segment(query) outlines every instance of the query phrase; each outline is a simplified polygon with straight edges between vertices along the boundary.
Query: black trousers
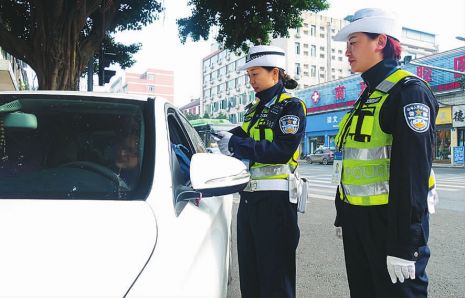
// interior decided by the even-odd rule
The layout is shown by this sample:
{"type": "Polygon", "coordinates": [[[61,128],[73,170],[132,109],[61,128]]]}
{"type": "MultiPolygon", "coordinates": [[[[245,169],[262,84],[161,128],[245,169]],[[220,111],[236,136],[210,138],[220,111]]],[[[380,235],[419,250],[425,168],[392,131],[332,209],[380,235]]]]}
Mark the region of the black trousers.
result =
{"type": "MultiPolygon", "coordinates": [[[[419,257],[415,264],[415,280],[407,279],[401,284],[398,280],[396,284],[392,283],[388,273],[386,264],[387,250],[387,206],[373,206],[369,207],[357,206],[342,203],[342,210],[341,222],[343,233],[343,239],[346,267],[351,297],[354,298],[401,298],[408,297],[412,298],[427,297],[428,278],[425,271],[430,256],[430,252],[428,246],[419,247],[419,257]]],[[[422,226],[426,244],[429,236],[429,216],[427,212],[423,217],[422,226]]]]}
{"type": "Polygon", "coordinates": [[[245,298],[278,298],[295,297],[296,290],[296,250],[300,236],[300,232],[298,227],[296,205],[289,202],[288,192],[282,191],[259,191],[255,192],[241,192],[241,199],[237,216],[237,240],[241,295],[245,298]]]}

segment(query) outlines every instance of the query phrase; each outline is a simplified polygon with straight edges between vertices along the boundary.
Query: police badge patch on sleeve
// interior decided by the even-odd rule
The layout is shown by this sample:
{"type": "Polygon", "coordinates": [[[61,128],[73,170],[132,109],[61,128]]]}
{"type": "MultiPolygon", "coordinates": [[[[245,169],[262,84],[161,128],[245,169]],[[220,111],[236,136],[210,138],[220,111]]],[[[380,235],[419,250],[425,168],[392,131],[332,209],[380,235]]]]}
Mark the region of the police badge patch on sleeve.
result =
{"type": "Polygon", "coordinates": [[[296,116],[294,115],[287,115],[280,118],[279,121],[280,128],[283,134],[294,134],[298,131],[300,119],[296,116]]]}
{"type": "Polygon", "coordinates": [[[404,114],[407,124],[413,131],[418,132],[424,132],[428,130],[430,125],[430,110],[428,106],[424,104],[418,103],[412,103],[404,106],[404,114]]]}

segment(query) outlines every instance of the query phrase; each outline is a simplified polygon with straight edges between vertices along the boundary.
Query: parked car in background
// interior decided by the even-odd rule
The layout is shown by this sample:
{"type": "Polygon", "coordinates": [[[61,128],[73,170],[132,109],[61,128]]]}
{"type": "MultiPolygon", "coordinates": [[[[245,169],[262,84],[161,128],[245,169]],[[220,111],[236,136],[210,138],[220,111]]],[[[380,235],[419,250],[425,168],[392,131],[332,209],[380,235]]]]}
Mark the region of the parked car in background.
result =
{"type": "Polygon", "coordinates": [[[306,161],[311,164],[314,163],[318,163],[326,165],[329,164],[333,163],[334,159],[334,156],[335,148],[322,147],[317,149],[312,153],[307,155],[305,158],[306,161]]]}
{"type": "Polygon", "coordinates": [[[226,297],[227,291],[231,240],[232,194],[243,189],[249,181],[249,174],[241,161],[221,154],[206,153],[206,149],[198,134],[178,109],[163,99],[120,94],[42,91],[29,93],[17,92],[0,92],[0,274],[0,297],[226,297]]]}

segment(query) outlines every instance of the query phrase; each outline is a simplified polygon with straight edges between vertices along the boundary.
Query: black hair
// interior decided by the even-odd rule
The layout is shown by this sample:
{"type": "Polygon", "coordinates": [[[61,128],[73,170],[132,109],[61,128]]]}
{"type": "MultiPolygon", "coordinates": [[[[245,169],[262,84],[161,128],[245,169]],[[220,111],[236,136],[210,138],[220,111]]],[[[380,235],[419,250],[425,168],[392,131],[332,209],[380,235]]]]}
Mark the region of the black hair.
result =
{"type": "MultiPolygon", "coordinates": [[[[279,78],[283,83],[284,87],[287,89],[295,89],[298,85],[297,81],[291,78],[283,69],[279,68],[278,67],[279,73],[279,78]]],[[[277,67],[263,66],[263,68],[269,71],[273,71],[272,70],[277,67]]]]}
{"type": "MultiPolygon", "coordinates": [[[[401,57],[401,47],[400,42],[396,39],[392,37],[387,35],[387,39],[385,47],[383,49],[383,58],[386,59],[393,59],[397,61],[399,61],[401,57]]],[[[364,33],[372,40],[373,40],[379,36],[381,34],[375,33],[362,32],[364,33]]]]}

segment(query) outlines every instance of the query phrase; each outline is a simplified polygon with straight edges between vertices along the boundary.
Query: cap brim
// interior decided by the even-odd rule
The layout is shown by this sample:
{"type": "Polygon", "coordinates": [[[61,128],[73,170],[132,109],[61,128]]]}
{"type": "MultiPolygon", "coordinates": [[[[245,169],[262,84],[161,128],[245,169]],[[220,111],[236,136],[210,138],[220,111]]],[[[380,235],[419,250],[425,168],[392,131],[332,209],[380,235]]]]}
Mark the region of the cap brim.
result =
{"type": "Polygon", "coordinates": [[[272,58],[269,56],[262,56],[260,57],[252,60],[238,67],[237,70],[242,71],[249,69],[247,68],[256,67],[276,67],[285,70],[285,57],[283,56],[275,56],[272,58]]]}
{"type": "Polygon", "coordinates": [[[342,28],[333,38],[334,41],[347,41],[350,34],[358,32],[368,32],[372,33],[385,34],[400,40],[400,34],[401,30],[399,30],[398,26],[393,18],[381,17],[365,17],[367,18],[360,19],[349,24],[342,28]]]}

